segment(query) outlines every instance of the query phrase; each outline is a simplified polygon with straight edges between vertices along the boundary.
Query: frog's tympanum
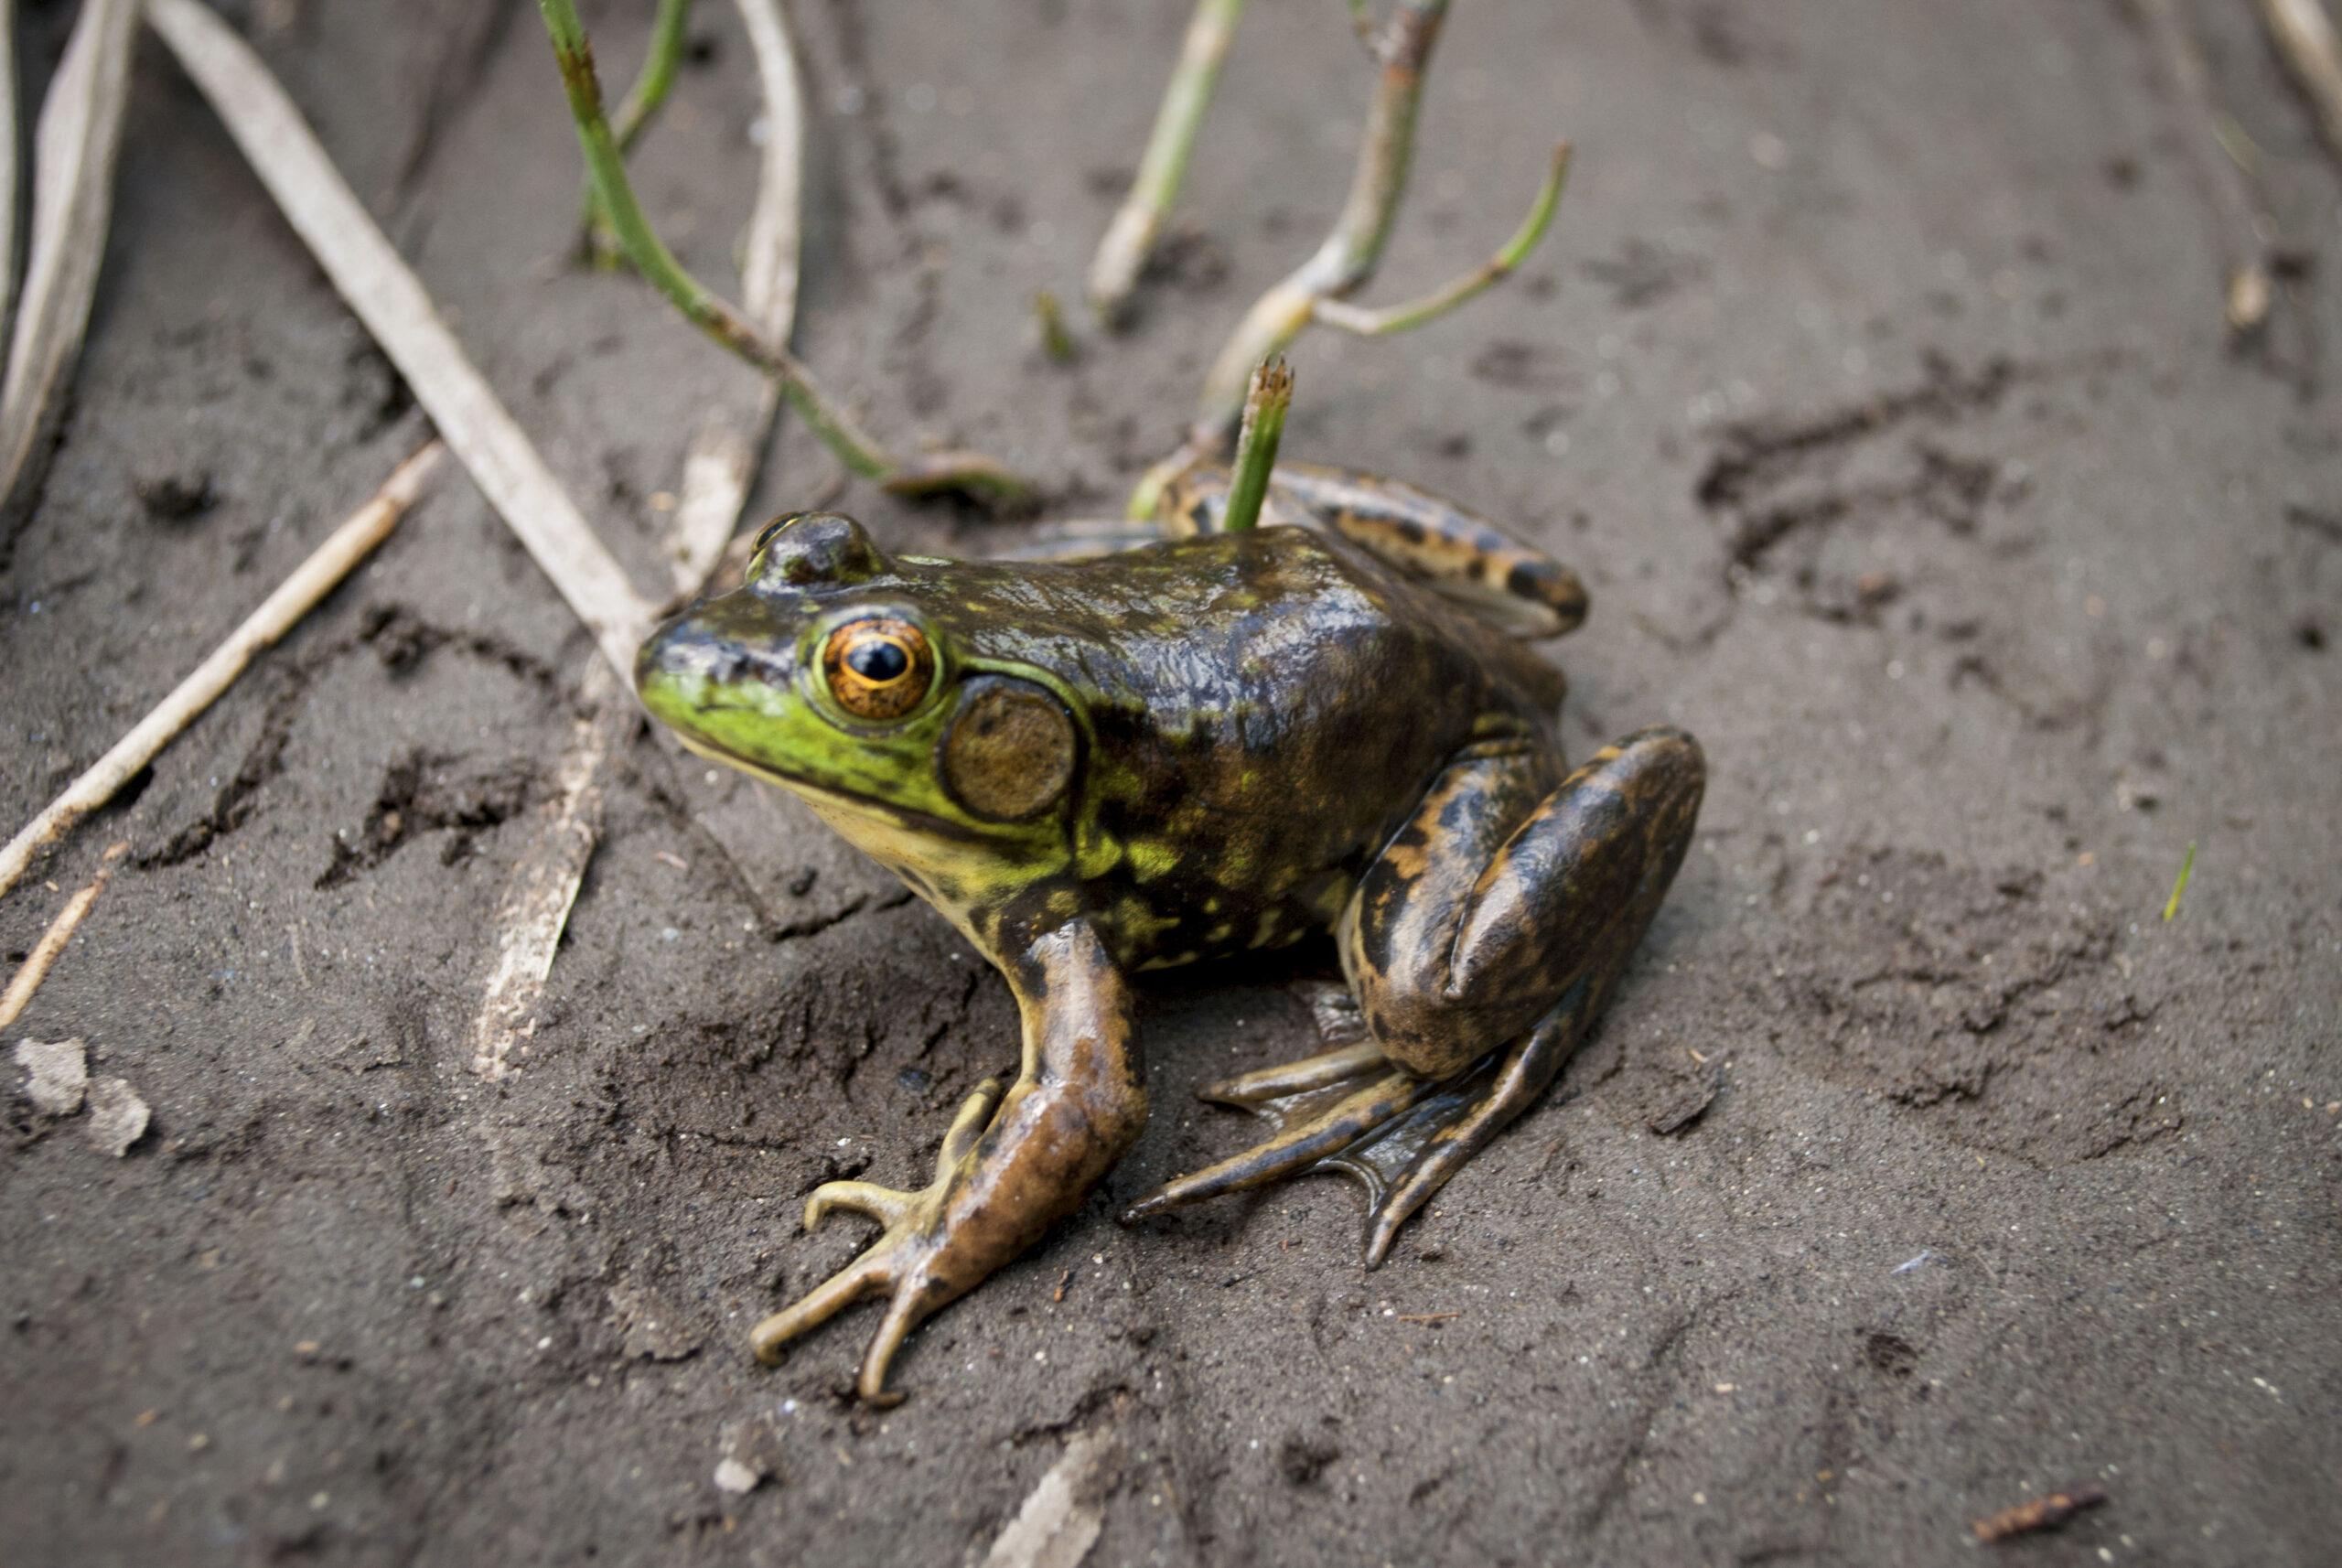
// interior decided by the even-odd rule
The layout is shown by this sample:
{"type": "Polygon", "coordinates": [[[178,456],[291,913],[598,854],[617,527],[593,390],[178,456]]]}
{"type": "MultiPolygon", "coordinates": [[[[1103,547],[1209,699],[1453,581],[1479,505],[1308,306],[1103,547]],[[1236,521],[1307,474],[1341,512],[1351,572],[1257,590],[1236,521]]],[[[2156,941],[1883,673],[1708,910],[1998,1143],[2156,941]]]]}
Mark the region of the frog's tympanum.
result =
{"type": "Polygon", "coordinates": [[[1022,1013],[1023,1064],[1014,1083],[984,1082],[955,1116],[924,1190],[833,1181],[811,1195],[807,1226],[839,1208],[874,1218],[884,1232],[854,1262],[754,1331],[760,1359],[865,1295],[888,1298],[860,1371],[861,1396],[882,1402],[890,1361],[912,1327],[1007,1263],[1074,1208],[1139,1136],[1148,1111],[1128,975],[1333,932],[1355,1006],[1324,1054],[1211,1086],[1207,1098],[1260,1112],[1274,1127],[1268,1142],[1138,1199],[1126,1220],[1313,1169],[1343,1169],[1369,1188],[1366,1266],[1380,1262],[1398,1227],[1543,1090],[1594,1020],[1660,901],[1689,844],[1704,780],[1697,743],[1674,728],[1644,729],[1569,769],[1558,736],[1562,674],[1516,639],[1566,630],[1584,616],[1585,594],[1569,571],[1445,503],[1386,480],[1280,467],[1264,523],[1246,532],[1210,532],[1225,476],[1192,478],[1169,499],[1174,537],[1086,560],[962,562],[885,554],[854,521],[822,512],[780,519],[759,538],[743,587],[682,614],[640,653],[641,697],[693,749],[787,788],[944,914],[1005,977],[1022,1013]]]}

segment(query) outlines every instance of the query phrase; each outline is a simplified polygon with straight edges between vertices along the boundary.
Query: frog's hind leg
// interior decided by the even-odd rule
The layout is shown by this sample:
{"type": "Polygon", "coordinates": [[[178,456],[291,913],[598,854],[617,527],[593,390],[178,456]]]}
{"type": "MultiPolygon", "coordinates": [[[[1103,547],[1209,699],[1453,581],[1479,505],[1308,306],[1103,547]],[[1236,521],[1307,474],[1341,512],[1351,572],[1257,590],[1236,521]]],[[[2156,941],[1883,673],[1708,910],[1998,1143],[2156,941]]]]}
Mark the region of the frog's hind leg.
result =
{"type": "Polygon", "coordinates": [[[1207,1089],[1204,1097],[1257,1111],[1277,1132],[1260,1146],[1176,1181],[1133,1208],[1132,1219],[1310,1170],[1335,1169],[1360,1179],[1370,1197],[1364,1255],[1370,1267],[1382,1261],[1399,1227],[1549,1085],[1592,1024],[1656,911],[1688,844],[1704,777],[1698,746],[1681,732],[1655,728],[1605,750],[1548,794],[1551,777],[1535,758],[1487,754],[1457,760],[1368,875],[1343,921],[1342,949],[1370,1035],[1368,1042],[1207,1089]]]}

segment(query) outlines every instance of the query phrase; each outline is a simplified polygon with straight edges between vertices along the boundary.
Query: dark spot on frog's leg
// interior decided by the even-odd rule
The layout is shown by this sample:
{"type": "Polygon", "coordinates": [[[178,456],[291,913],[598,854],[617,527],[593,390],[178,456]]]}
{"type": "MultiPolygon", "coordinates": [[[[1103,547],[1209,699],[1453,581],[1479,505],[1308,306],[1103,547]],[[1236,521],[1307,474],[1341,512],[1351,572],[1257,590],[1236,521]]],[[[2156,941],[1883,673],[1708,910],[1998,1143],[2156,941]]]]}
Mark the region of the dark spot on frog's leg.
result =
{"type": "Polygon", "coordinates": [[[1506,572],[1505,589],[1515,596],[1543,604],[1554,610],[1563,622],[1562,630],[1572,629],[1584,619],[1588,596],[1575,574],[1557,563],[1538,556],[1513,560],[1506,572]]]}

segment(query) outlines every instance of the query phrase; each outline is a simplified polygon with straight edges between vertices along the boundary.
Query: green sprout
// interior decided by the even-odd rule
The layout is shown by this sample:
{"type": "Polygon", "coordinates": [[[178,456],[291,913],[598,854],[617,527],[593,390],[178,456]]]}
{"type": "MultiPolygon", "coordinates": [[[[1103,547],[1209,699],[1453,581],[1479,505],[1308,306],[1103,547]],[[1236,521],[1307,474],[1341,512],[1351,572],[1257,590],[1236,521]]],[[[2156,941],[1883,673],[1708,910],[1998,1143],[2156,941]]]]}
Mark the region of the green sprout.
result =
{"type": "Polygon", "coordinates": [[[1294,376],[1283,359],[1256,367],[1251,378],[1221,531],[1240,532],[1253,530],[1265,498],[1292,396],[1294,376]]]}
{"type": "Polygon", "coordinates": [[[2182,896],[2189,882],[2197,844],[2192,842],[2187,846],[2177,879],[2163,912],[2162,918],[2166,923],[2175,918],[2182,896]]]}

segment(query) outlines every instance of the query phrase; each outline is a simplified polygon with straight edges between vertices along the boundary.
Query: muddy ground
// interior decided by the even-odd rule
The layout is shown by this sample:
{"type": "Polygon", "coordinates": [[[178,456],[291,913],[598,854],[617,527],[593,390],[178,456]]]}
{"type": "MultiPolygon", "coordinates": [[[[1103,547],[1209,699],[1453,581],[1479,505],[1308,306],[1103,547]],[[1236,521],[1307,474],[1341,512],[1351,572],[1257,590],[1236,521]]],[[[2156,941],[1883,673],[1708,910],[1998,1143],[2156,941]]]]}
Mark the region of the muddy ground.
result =
{"type": "MultiPolygon", "coordinates": [[[[523,1076],[494,1088],[466,1069],[499,895],[564,744],[587,640],[460,476],[108,812],[0,906],[14,960],[118,840],[130,859],[9,1040],[78,1037],[153,1105],[153,1129],[118,1162],[11,1092],[0,1175],[0,1556],[11,1563],[973,1563],[1077,1433],[1110,1439],[1098,1563],[1973,1563],[1968,1520],[2051,1488],[2101,1486],[2110,1500],[2061,1532],[1990,1550],[2014,1563],[2316,1563],[2342,1534],[2342,441],[2334,381],[2342,183],[2240,2],[2199,3],[2219,97],[2256,151],[2287,265],[2269,340],[2232,353],[2218,317],[2219,235],[2145,42],[2116,2],[1461,4],[1438,57],[1413,199],[1375,298],[1423,289],[1509,232],[1557,132],[1582,148],[1558,229],[1515,283],[1407,340],[1302,343],[1293,455],[1383,467],[1487,510],[1576,564],[1595,608],[1566,643],[1574,747],[1663,718],[1703,737],[1714,777],[1695,852],[1607,1021],[1555,1090],[1363,1273],[1356,1190],[1324,1177],[1125,1231],[1115,1203],[1249,1138],[1192,1088],[1312,1047],[1295,982],[1331,955],[1162,979],[1146,992],[1154,1126],[1087,1208],[912,1341],[887,1413],[846,1400],[867,1310],[762,1370],[744,1352],[747,1326],[852,1254],[859,1221],[802,1234],[800,1195],[840,1172],[915,1186],[959,1097],[1015,1054],[1009,999],[943,924],[798,811],[641,733],[608,771],[607,821],[523,1076]],[[771,1472],[746,1497],[712,1484],[727,1455],[771,1472]],[[2189,843],[2196,869],[2175,919],[2160,918],[2189,843]]],[[[1032,292],[1071,293],[1143,135],[1184,7],[1082,0],[986,6],[800,0],[812,124],[803,352],[885,431],[986,445],[1042,475],[1058,514],[1104,508],[1176,432],[1209,350],[1251,295],[1312,246],[1338,202],[1370,75],[1332,0],[1256,6],[1138,324],[1060,368],[1033,348],[1032,292]]],[[[45,493],[0,536],[0,816],[11,832],[163,693],[421,437],[422,421],[166,56],[144,44],[105,282],[45,493]]],[[[624,280],[568,266],[579,166],[532,6],[300,1],[227,9],[255,36],[523,424],[646,587],[684,444],[708,408],[748,406],[752,382],[624,280]]],[[[748,198],[756,101],[735,16],[711,4],[676,105],[641,158],[647,200],[691,264],[723,281],[748,198]]],[[[843,500],[892,544],[980,553],[1012,531],[852,487],[843,500]]],[[[820,492],[834,465],[796,428],[775,442],[761,510],[820,492]]],[[[607,63],[631,66],[651,6],[590,7],[607,63]]],[[[26,17],[37,80],[67,21],[53,3],[26,17]]]]}

